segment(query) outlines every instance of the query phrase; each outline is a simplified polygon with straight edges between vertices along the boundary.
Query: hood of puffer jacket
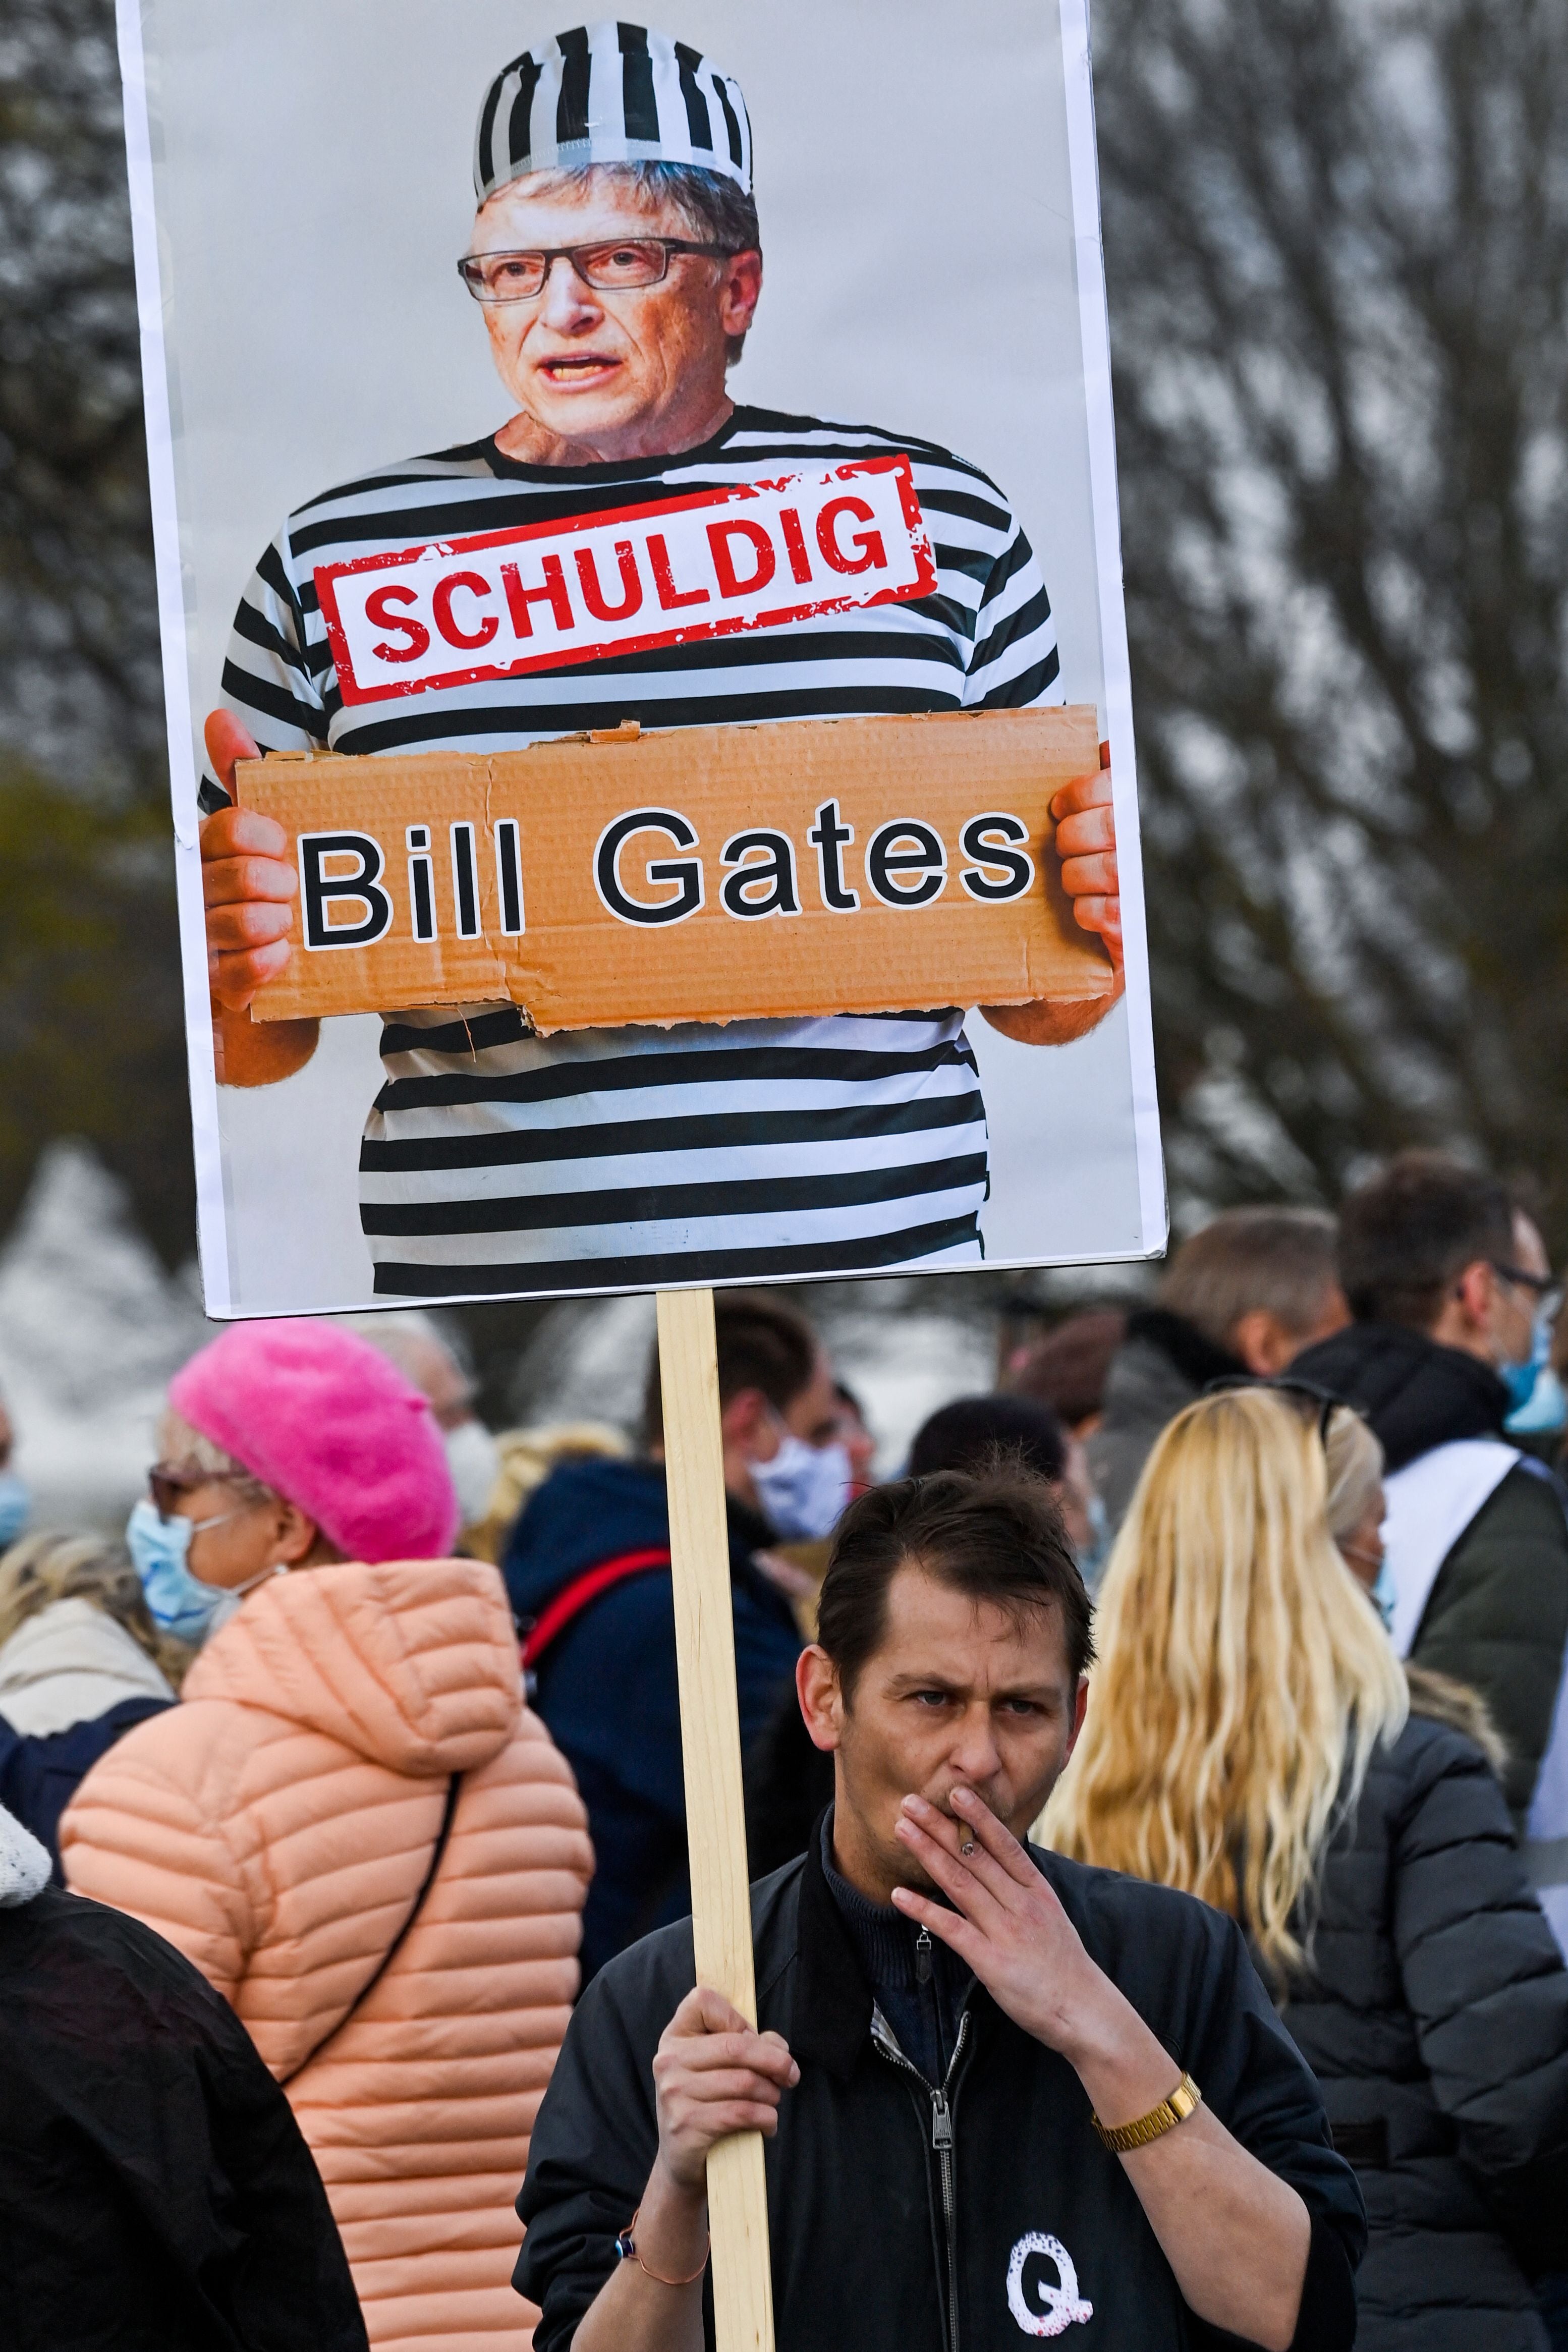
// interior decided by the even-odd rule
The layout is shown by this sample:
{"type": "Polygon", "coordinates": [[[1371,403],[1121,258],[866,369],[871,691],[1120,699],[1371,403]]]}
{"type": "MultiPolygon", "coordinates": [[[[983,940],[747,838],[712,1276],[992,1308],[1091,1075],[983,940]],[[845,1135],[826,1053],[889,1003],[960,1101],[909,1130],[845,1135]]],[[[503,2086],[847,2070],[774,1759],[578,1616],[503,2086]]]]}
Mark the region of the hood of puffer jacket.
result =
{"type": "Polygon", "coordinates": [[[522,1704],[517,1635],[499,1571],[484,1561],[447,1559],[316,1567],[277,1576],[247,1596],[238,1612],[206,1643],[184,1682],[183,1702],[225,1699],[268,1711],[322,1733],[376,1763],[411,1776],[476,1770],[499,1753],[515,1729],[522,1704]]]}
{"type": "Polygon", "coordinates": [[[1357,1321],[1302,1352],[1290,1362],[1289,1376],[1316,1383],[1361,1409],[1383,1445],[1388,1472],[1394,1473],[1439,1445],[1462,1439],[1501,1436],[1510,1401],[1506,1385],[1486,1362],[1402,1326],[1357,1321]]]}

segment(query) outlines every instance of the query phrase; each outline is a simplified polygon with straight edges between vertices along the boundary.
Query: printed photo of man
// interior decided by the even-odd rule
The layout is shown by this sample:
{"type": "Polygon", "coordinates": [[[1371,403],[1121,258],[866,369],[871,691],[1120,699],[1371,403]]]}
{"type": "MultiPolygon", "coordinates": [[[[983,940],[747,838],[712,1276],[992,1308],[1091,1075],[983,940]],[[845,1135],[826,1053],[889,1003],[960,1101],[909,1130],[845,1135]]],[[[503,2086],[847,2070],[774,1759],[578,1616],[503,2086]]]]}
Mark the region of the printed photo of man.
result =
{"type": "MultiPolygon", "coordinates": [[[[281,827],[226,803],[236,761],[267,751],[490,752],[635,718],[644,728],[1020,708],[1062,701],[1051,609],[1030,545],[997,487],[960,457],[896,432],[735,404],[725,389],[762,294],[763,265],[748,116],[738,83],[689,47],[629,23],[607,21],[544,41],[503,68],[484,96],[475,144],[476,219],[461,270],[515,413],[489,438],[366,473],[298,509],[263,555],[240,603],[207,741],[215,779],[203,791],[202,855],[218,1077],[225,1086],[267,1087],[304,1066],[318,1042],[313,1022],[251,1023],[246,1008],[287,962],[297,877],[281,827]],[[317,576],[388,551],[567,523],[743,485],[896,457],[907,462],[936,568],[936,591],[760,627],[431,681],[393,697],[344,695],[317,576]]],[[[963,1010],[580,1031],[540,1038],[510,1003],[387,1014],[381,1046],[385,1075],[361,1146],[361,1213],[380,1294],[426,1297],[629,1286],[977,1263],[988,1167],[985,1114],[963,1010]]],[[[1080,926],[1104,942],[1121,986],[1121,928],[1109,772],[1068,785],[1053,804],[1062,881],[1080,926]]],[[[994,1027],[1029,1045],[1061,1045],[1096,1024],[1115,998],[988,1012],[994,1027]]],[[[917,249],[907,256],[910,303],[923,293],[917,249]]]]}

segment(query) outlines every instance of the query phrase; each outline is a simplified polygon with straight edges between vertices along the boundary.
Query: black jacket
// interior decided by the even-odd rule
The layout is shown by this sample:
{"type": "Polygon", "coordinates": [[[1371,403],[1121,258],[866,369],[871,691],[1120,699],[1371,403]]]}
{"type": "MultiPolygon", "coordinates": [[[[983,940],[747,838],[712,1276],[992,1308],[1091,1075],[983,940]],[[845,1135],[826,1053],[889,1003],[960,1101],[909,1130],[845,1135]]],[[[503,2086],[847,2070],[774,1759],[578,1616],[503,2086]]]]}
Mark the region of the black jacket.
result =
{"type": "Polygon", "coordinates": [[[26,1904],[0,1909],[0,2338],[8,2352],[366,2352],[366,2333],[323,2186],[286,2099],[226,2002],[181,1955],[141,1922],[49,1885],[26,1904]]]}
{"type": "Polygon", "coordinates": [[[1508,1388],[1489,1366],[1463,1350],[1443,1345],[1407,1327],[1358,1320],[1297,1355],[1289,1368],[1292,1373],[1356,1404],[1365,1413],[1384,1449],[1387,1471],[1394,1473],[1436,1445],[1465,1438],[1501,1437],[1510,1403],[1508,1388]]]}
{"type": "Polygon", "coordinates": [[[1542,2267],[1568,2266],[1568,1970],[1526,1881],[1500,1790],[1480,1751],[1458,1732],[1413,1717],[1393,1748],[1375,1755],[1356,1811],[1331,1844],[1322,1867],[1310,1973],[1295,1981],[1283,2019],[1321,2084],[1337,2147],[1356,2164],[1371,2231],[1357,2284],[1361,2352],[1528,2352],[1546,2343],[1523,2273],[1504,2232],[1510,2230],[1542,2267]]]}
{"type": "MultiPolygon", "coordinates": [[[[1505,1786],[1517,1822],[1522,1822],[1549,1738],[1568,1639],[1568,1525],[1562,1489],[1536,1464],[1512,1468],[1451,1547],[1434,1582],[1410,1652],[1411,1662],[1461,1680],[1481,1694],[1510,1750],[1505,1786]]],[[[1402,1327],[1357,1322],[1301,1354],[1291,1366],[1292,1375],[1315,1381],[1362,1408],[1384,1446],[1388,1470],[1398,1471],[1438,1445],[1467,1437],[1503,1438],[1509,1391],[1487,1364],[1402,1327]]]]}
{"type": "Polygon", "coordinates": [[[0,1803],[49,1851],[56,1885],[65,1884],[58,1853],[58,1823],[75,1791],[94,1764],[128,1731],[176,1702],[147,1696],[125,1698],[101,1714],[50,1734],[23,1735],[0,1717],[0,1803]]]}
{"type": "MultiPolygon", "coordinates": [[[[1092,2135],[1088,2098],[1069,2064],[1015,2026],[976,1986],[942,2105],[923,2079],[873,2043],[871,1995],[825,1878],[817,1840],[804,1857],[752,1888],[760,2025],[784,2033],[802,2069],[766,2154],[777,2352],[1011,2352],[1074,2287],[1041,2244],[1058,2240],[1076,2274],[1075,2343],[1140,2352],[1230,2343],[1191,2315],[1121,2165],[1092,2135]]],[[[1189,1897],[1037,1852],[1034,1855],[1087,1944],[1239,2140],[1300,2190],[1314,2218],[1312,2249],[1299,2347],[1338,2352],[1354,2338],[1352,2270],[1365,2231],[1352,2173],[1331,2150],[1317,2088],[1278,2021],[1233,1922],[1189,1897]]],[[[637,2207],[658,2147],[651,2064],[660,2033],[694,1980],[690,1925],[683,1922],[637,1944],[601,1972],[576,2009],[536,2125],[518,2210],[528,2230],[513,2283],[543,2306],[535,2352],[562,2352],[614,2264],[613,2241],[637,2207]]]]}
{"type": "MultiPolygon", "coordinates": [[[[584,1911],[581,1959],[585,1982],[612,1956],[652,1928],[682,1916],[690,1907],[671,1573],[665,1564],[605,1589],[553,1641],[538,1664],[533,1704],[570,1763],[588,1813],[596,1864],[584,1911]]],[[[562,1463],[531,1496],[510,1539],[502,1570],[514,1613],[527,1628],[578,1578],[612,1559],[668,1550],[669,1525],[663,1469],[656,1463],[589,1457],[562,1463]]],[[[775,1539],[766,1522],[731,1496],[728,1503],[737,1689],[742,1745],[754,1741],[790,1685],[802,1641],[787,1599],[754,1563],[753,1554],[775,1539]]]]}

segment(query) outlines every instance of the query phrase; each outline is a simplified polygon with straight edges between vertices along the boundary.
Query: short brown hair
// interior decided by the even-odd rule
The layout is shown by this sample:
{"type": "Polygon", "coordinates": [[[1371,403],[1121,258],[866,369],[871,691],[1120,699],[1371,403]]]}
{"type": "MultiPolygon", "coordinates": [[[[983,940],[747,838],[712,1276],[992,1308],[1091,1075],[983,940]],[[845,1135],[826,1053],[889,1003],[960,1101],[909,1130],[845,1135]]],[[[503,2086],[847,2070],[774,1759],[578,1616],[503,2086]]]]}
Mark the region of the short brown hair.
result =
{"type": "Polygon", "coordinates": [[[990,1602],[1016,1618],[1055,1606],[1060,1612],[1069,1668],[1074,1686],[1093,1657],[1090,1605],[1054,1496],[1047,1481],[1006,1463],[978,1472],[944,1471],[874,1488],[852,1504],[839,1524],[820,1596],[816,1640],[836,1666],[847,1704],[861,1672],[885,1637],[888,1589],[900,1568],[910,1563],[976,1602],[990,1602]]]}
{"type": "Polygon", "coordinates": [[[1512,1262],[1515,1202],[1503,1182],[1437,1152],[1411,1151],[1399,1155],[1382,1172],[1349,1194],[1342,1207],[1339,1258],[1342,1280],[1352,1311],[1359,1320],[1386,1322],[1427,1332],[1439,1318],[1447,1291],[1466,1266],[1479,1260],[1512,1262]]]}
{"type": "Polygon", "coordinates": [[[1327,1291],[1337,1282],[1335,1219],[1328,1213],[1308,1209],[1248,1207],[1223,1212],[1179,1247],[1159,1287],[1159,1304],[1194,1325],[1216,1346],[1228,1347],[1237,1324],[1247,1313],[1270,1311],[1292,1334],[1306,1334],[1318,1321],[1327,1291]]]}
{"type": "MultiPolygon", "coordinates": [[[[814,1327],[798,1310],[765,1293],[737,1290],[720,1294],[715,1300],[715,1326],[721,1406],[746,1389],[757,1389],[781,1414],[812,1381],[821,1355],[821,1344],[814,1327]]],[[[662,1443],[662,1397],[657,1345],[650,1359],[644,1402],[644,1440],[650,1445],[662,1443]]]]}

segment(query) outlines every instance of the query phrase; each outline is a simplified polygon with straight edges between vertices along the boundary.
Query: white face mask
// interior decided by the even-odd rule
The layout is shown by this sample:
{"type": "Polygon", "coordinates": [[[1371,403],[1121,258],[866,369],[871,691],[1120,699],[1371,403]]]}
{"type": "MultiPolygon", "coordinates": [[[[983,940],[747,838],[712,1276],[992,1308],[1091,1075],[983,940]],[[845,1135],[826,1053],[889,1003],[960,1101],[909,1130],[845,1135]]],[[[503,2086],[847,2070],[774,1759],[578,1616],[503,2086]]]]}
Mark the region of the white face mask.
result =
{"type": "Polygon", "coordinates": [[[776,1454],[768,1461],[753,1460],[747,1465],[763,1511],[777,1536],[784,1539],[818,1539],[830,1534],[849,1500],[852,1472],[847,1448],[839,1441],[816,1448],[784,1428],[776,1454]]]}
{"type": "Polygon", "coordinates": [[[462,1527],[469,1527],[486,1518],[500,1468],[500,1454],[493,1434],[476,1418],[471,1418],[443,1433],[446,1456],[460,1511],[462,1527]]]}

